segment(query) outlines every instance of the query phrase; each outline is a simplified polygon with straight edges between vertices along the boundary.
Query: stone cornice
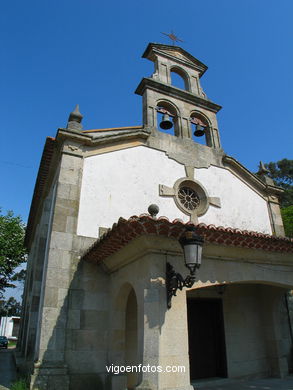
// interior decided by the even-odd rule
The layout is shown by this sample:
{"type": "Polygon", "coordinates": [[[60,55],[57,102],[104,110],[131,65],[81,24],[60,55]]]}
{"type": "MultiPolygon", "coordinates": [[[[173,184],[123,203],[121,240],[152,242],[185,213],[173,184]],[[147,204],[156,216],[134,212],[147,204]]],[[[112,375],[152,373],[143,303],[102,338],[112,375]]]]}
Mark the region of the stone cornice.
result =
{"type": "Polygon", "coordinates": [[[123,131],[119,128],[101,130],[93,131],[89,132],[89,131],[82,132],[78,131],[74,131],[67,129],[59,128],[57,134],[56,139],[58,142],[70,139],[81,144],[89,146],[93,146],[106,143],[132,139],[139,138],[143,139],[147,139],[150,134],[150,129],[142,127],[127,128],[123,128],[123,131]]]}
{"type": "Polygon", "coordinates": [[[274,186],[265,184],[262,180],[252,173],[233,157],[224,154],[223,159],[224,166],[237,174],[246,182],[250,184],[254,188],[255,188],[265,195],[273,195],[278,196],[283,193],[283,189],[279,187],[274,186]]]}
{"type": "Polygon", "coordinates": [[[143,78],[135,91],[135,93],[139,95],[143,95],[144,91],[147,89],[151,89],[155,91],[161,93],[165,93],[169,97],[179,98],[189,103],[216,113],[223,107],[209,100],[200,97],[194,94],[184,90],[175,87],[171,85],[160,82],[151,78],[143,78]]]}
{"type": "Polygon", "coordinates": [[[142,58],[146,58],[152,61],[155,61],[154,55],[159,54],[157,55],[163,56],[174,61],[174,59],[179,63],[194,69],[198,71],[200,75],[200,77],[204,74],[208,67],[185,50],[178,46],[159,44],[153,43],[149,43],[144,53],[143,52],[142,58]],[[173,56],[169,53],[173,51],[180,53],[188,59],[188,61],[183,59],[176,56],[173,56]]]}

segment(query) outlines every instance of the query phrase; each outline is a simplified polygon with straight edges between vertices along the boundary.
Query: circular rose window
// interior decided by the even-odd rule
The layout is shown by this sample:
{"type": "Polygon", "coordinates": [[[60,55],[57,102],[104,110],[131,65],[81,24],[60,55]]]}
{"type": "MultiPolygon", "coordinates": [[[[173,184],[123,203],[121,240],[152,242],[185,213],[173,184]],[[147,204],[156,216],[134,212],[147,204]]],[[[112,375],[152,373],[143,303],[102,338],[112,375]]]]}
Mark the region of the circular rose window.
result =
{"type": "Polygon", "coordinates": [[[181,178],[176,181],[174,185],[175,194],[174,199],[176,204],[184,213],[188,215],[197,217],[203,215],[207,210],[209,206],[209,199],[206,191],[204,187],[197,181],[193,179],[189,178],[181,178]]]}
{"type": "Polygon", "coordinates": [[[180,187],[178,191],[178,195],[179,201],[184,208],[190,211],[194,210],[199,207],[200,203],[200,199],[196,191],[189,187],[183,186],[184,187],[180,187]]]}

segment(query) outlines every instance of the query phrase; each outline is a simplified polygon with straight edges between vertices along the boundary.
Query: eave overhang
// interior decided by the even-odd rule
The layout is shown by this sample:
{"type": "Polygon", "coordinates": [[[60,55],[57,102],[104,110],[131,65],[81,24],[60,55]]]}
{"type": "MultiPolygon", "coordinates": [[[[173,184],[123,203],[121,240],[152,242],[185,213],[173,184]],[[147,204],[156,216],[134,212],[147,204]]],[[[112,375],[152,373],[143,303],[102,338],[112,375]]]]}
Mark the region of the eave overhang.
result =
{"type": "Polygon", "coordinates": [[[110,143],[117,142],[122,140],[137,139],[147,139],[151,132],[148,128],[141,126],[133,126],[135,127],[115,128],[99,129],[95,130],[77,131],[69,129],[61,128],[58,129],[56,139],[58,142],[70,139],[80,144],[90,146],[94,146],[100,144],[110,143]]]}
{"type": "Polygon", "coordinates": [[[51,137],[47,137],[46,140],[43,151],[40,164],[36,181],[31,205],[30,210],[24,241],[25,246],[29,249],[30,243],[30,239],[35,226],[34,227],[39,204],[43,196],[46,187],[47,179],[50,169],[56,144],[56,140],[51,137]]]}
{"type": "Polygon", "coordinates": [[[150,89],[160,93],[164,93],[169,97],[179,98],[184,101],[191,104],[195,105],[216,113],[223,107],[207,99],[202,98],[194,94],[189,92],[165,83],[160,82],[151,78],[143,78],[138,86],[134,92],[139,95],[143,95],[146,89],[150,89]]]}
{"type": "MultiPolygon", "coordinates": [[[[268,252],[277,253],[283,253],[288,260],[288,254],[293,253],[293,239],[273,236],[261,233],[230,228],[218,227],[212,225],[185,223],[178,219],[171,221],[167,217],[162,217],[155,219],[148,215],[132,216],[127,220],[120,218],[117,224],[114,224],[112,228],[100,238],[86,251],[82,257],[83,260],[98,264],[102,262],[106,264],[108,259],[114,256],[125,248],[128,244],[134,240],[144,236],[151,237],[159,237],[173,239],[177,242],[188,225],[192,225],[196,228],[196,232],[204,238],[205,242],[205,246],[209,245],[218,247],[217,253],[222,254],[223,247],[236,248],[242,248],[246,250],[259,252],[263,257],[268,255],[263,254],[268,252]]],[[[293,260],[291,254],[289,260],[293,260]]]]}

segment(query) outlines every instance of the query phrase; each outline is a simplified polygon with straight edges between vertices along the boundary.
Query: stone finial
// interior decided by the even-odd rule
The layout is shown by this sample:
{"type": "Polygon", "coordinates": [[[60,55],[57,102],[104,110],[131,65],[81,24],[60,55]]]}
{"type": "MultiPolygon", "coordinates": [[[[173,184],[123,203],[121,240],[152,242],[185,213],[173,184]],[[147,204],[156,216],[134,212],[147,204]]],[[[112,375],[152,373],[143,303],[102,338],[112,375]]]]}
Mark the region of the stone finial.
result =
{"type": "Polygon", "coordinates": [[[269,170],[267,169],[262,161],[260,161],[258,174],[261,175],[265,175],[269,173],[269,170]]]}
{"type": "Polygon", "coordinates": [[[267,169],[262,161],[260,161],[259,168],[257,174],[263,182],[267,184],[268,185],[275,185],[273,179],[272,179],[268,176],[269,170],[267,169]]]}
{"type": "Polygon", "coordinates": [[[152,204],[148,207],[148,211],[151,216],[151,217],[156,218],[156,217],[159,212],[159,208],[156,204],[152,204]]]}
{"type": "Polygon", "coordinates": [[[77,104],[73,112],[70,113],[68,120],[67,127],[68,129],[81,130],[83,129],[81,122],[83,118],[83,116],[80,112],[79,109],[79,105],[77,104]]]}

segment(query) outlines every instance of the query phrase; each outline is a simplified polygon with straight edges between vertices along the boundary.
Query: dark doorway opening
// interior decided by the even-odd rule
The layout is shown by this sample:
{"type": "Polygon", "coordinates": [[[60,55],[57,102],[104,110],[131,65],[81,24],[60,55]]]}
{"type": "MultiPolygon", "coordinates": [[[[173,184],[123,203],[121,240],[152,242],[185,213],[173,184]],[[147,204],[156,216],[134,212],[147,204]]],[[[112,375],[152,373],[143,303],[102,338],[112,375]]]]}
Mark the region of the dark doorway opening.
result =
{"type": "Polygon", "coordinates": [[[226,352],[222,300],[220,299],[193,299],[191,298],[187,300],[188,320],[189,347],[190,373],[191,380],[215,377],[227,377],[226,352]]]}

